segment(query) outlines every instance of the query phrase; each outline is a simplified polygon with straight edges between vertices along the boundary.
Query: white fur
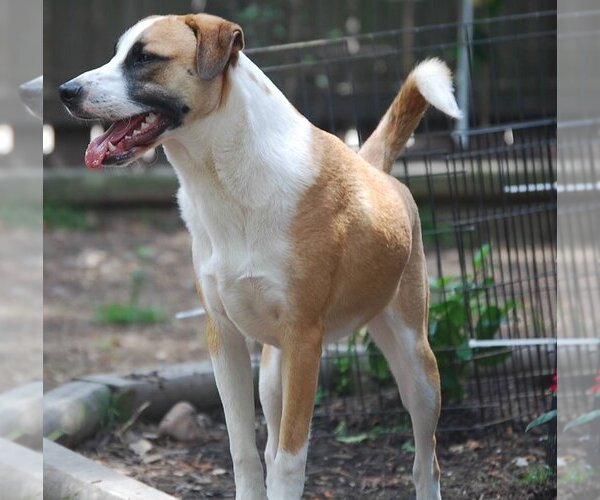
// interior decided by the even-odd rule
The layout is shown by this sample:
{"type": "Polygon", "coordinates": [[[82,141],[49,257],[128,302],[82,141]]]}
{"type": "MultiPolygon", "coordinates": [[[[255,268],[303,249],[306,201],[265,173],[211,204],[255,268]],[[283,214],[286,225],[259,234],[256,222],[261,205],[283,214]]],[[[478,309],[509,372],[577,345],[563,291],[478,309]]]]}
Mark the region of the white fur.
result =
{"type": "Polygon", "coordinates": [[[424,371],[422,363],[414,361],[420,358],[419,347],[416,340],[420,338],[418,333],[407,327],[403,319],[393,307],[387,307],[368,323],[370,332],[379,348],[384,354],[398,386],[403,404],[408,411],[411,417],[415,442],[415,456],[413,468],[413,478],[416,488],[417,500],[441,500],[440,485],[434,473],[434,443],[432,439],[437,424],[436,393],[424,371]]]}
{"type": "Polygon", "coordinates": [[[292,454],[279,449],[272,467],[268,472],[267,477],[267,496],[268,500],[285,500],[300,499],[304,488],[305,476],[305,467],[307,458],[308,442],[296,453],[292,454]]]}
{"type": "Polygon", "coordinates": [[[163,16],[153,16],[140,21],[123,34],[118,43],[115,56],[105,65],[82,74],[71,81],[79,83],[85,87],[86,95],[81,104],[82,110],[96,117],[111,120],[121,119],[125,116],[131,116],[142,113],[145,109],[129,99],[126,83],[122,68],[122,64],[134,43],[139,39],[140,35],[163,16]]]}
{"type": "Polygon", "coordinates": [[[259,378],[259,388],[260,400],[267,426],[268,435],[265,450],[265,462],[267,470],[267,477],[271,473],[278,449],[283,400],[282,395],[281,350],[271,347],[269,357],[266,363],[261,363],[259,378]]]}
{"type": "Polygon", "coordinates": [[[451,71],[444,62],[436,58],[432,58],[422,62],[414,69],[412,73],[419,91],[429,103],[441,111],[457,119],[462,117],[462,113],[458,107],[453,92],[453,87],[451,71]]]}
{"type": "Polygon", "coordinates": [[[273,312],[287,308],[287,271],[290,255],[288,232],[298,201],[317,175],[311,163],[311,124],[299,115],[285,98],[250,60],[241,53],[237,64],[230,72],[231,90],[224,108],[174,133],[164,144],[167,156],[179,176],[181,185],[179,196],[182,215],[192,235],[194,261],[209,311],[217,321],[231,321],[241,333],[259,341],[277,345],[278,327],[273,312]],[[261,89],[262,83],[270,86],[270,94],[261,89]],[[250,77],[251,72],[259,83],[250,77]]]}
{"type": "MultiPolygon", "coordinates": [[[[230,71],[231,89],[224,108],[174,133],[164,144],[164,149],[180,180],[179,201],[182,215],[192,235],[194,265],[201,284],[207,310],[220,331],[231,337],[213,356],[213,364],[226,415],[236,482],[236,499],[264,498],[264,480],[258,477],[259,464],[254,443],[254,412],[249,356],[242,336],[277,346],[280,333],[275,312],[285,313],[288,293],[287,273],[291,251],[288,235],[298,202],[318,174],[312,165],[311,126],[268,79],[244,54],[240,53],[237,64],[230,71]]],[[[281,393],[262,380],[261,387],[266,410],[271,416],[267,454],[268,476],[267,498],[278,500],[300,498],[303,487],[306,450],[295,457],[286,457],[278,449],[277,435],[281,413],[281,393]]],[[[274,352],[273,366],[265,376],[279,377],[267,382],[280,385],[279,354],[274,352]]]]}

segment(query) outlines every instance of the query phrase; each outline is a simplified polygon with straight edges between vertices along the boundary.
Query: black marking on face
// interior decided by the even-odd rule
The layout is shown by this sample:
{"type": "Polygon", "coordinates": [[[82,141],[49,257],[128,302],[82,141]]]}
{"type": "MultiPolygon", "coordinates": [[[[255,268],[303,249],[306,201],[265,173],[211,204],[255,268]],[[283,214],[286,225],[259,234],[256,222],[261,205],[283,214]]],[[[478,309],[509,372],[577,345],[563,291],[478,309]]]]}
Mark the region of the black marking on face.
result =
{"type": "Polygon", "coordinates": [[[167,61],[171,59],[170,57],[164,56],[146,51],[144,42],[136,41],[128,53],[124,61],[124,65],[125,69],[143,69],[154,65],[157,63],[167,61]]]}
{"type": "Polygon", "coordinates": [[[131,48],[122,64],[122,70],[126,82],[129,99],[147,110],[157,112],[169,118],[172,123],[171,128],[177,128],[182,124],[185,104],[178,97],[173,95],[159,84],[154,81],[153,76],[161,70],[161,66],[172,58],[145,51],[145,44],[141,41],[137,41],[131,48]]]}
{"type": "Polygon", "coordinates": [[[171,95],[157,84],[137,80],[134,78],[127,78],[127,90],[130,99],[144,108],[148,111],[158,112],[171,120],[172,124],[171,128],[179,127],[182,123],[184,114],[183,109],[184,105],[178,97],[171,95]]]}

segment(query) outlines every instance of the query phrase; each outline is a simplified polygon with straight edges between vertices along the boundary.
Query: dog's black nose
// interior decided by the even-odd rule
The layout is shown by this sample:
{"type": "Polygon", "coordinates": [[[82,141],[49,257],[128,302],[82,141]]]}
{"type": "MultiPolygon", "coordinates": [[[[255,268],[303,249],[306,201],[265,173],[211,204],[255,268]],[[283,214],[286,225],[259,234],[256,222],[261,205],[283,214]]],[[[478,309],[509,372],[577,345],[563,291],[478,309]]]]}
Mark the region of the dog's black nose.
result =
{"type": "Polygon", "coordinates": [[[60,97],[64,103],[69,104],[73,103],[76,99],[80,98],[82,94],[83,88],[80,84],[70,81],[61,85],[59,88],[60,97]]]}

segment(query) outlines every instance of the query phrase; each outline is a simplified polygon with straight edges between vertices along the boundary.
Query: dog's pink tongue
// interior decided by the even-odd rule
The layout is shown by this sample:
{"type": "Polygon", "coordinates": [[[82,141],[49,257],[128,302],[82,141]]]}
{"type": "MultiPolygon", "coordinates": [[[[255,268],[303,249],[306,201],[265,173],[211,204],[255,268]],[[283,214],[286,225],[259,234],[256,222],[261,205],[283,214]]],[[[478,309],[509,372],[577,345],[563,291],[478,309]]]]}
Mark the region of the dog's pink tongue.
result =
{"type": "Polygon", "coordinates": [[[85,153],[85,163],[88,168],[95,169],[100,168],[108,151],[108,146],[109,142],[115,143],[124,136],[128,127],[128,120],[122,120],[112,124],[106,132],[92,140],[88,146],[85,153]]]}
{"type": "Polygon", "coordinates": [[[92,169],[96,169],[101,167],[104,159],[108,151],[108,142],[103,135],[98,137],[91,141],[86,150],[85,155],[85,163],[88,168],[92,169]]]}
{"type": "Polygon", "coordinates": [[[134,129],[143,119],[143,114],[135,117],[117,121],[111,125],[109,129],[103,134],[91,141],[86,150],[85,155],[85,165],[91,169],[96,169],[101,168],[105,157],[108,153],[108,145],[111,141],[115,145],[125,136],[130,129],[134,129]]]}

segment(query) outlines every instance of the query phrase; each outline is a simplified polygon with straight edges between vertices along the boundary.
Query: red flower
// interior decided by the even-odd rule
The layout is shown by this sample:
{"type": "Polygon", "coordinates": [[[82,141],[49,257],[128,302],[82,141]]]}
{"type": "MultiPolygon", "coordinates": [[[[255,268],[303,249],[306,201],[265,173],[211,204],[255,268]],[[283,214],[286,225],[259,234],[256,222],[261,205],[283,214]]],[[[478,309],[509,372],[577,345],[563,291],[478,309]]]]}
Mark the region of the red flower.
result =
{"type": "MultiPolygon", "coordinates": [[[[558,380],[557,372],[555,371],[552,377],[552,383],[549,389],[552,393],[556,393],[557,392],[557,388],[558,380]]],[[[599,379],[600,377],[600,370],[599,372],[599,379]]],[[[599,391],[600,389],[600,388],[598,389],[599,391]]]]}
{"type": "Polygon", "coordinates": [[[595,378],[595,382],[597,382],[592,386],[591,390],[595,393],[600,392],[600,369],[599,369],[595,378]]]}

